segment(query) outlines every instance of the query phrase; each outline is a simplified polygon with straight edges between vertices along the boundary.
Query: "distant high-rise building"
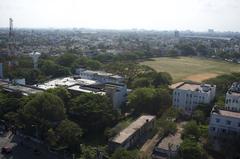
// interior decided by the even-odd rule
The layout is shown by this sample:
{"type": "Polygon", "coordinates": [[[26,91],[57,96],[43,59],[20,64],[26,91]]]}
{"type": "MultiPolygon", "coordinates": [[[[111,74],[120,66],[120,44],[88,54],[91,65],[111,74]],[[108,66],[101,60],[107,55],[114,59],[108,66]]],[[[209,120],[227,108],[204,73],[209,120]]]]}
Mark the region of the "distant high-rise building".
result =
{"type": "Polygon", "coordinates": [[[175,31],[174,34],[175,38],[179,38],[180,36],[180,32],[179,31],[175,31]]]}

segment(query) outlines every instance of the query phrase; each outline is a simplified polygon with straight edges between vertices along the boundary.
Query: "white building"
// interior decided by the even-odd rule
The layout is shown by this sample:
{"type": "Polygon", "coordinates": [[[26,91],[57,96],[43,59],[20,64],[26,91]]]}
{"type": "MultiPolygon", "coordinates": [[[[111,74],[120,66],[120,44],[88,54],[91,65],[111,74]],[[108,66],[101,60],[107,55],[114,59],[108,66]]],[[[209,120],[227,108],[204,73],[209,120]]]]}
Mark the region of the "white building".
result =
{"type": "Polygon", "coordinates": [[[214,107],[211,113],[210,121],[209,126],[209,135],[212,137],[236,137],[236,136],[240,137],[240,83],[234,82],[231,87],[226,94],[225,104],[225,108],[221,109],[216,109],[218,108],[214,107]]]}
{"type": "Polygon", "coordinates": [[[72,94],[78,95],[82,93],[91,93],[103,95],[107,95],[111,100],[114,107],[115,108],[120,108],[127,100],[127,95],[128,93],[126,84],[122,83],[111,83],[107,82],[103,83],[93,80],[80,78],[70,77],[65,77],[63,78],[59,78],[51,80],[42,84],[40,84],[34,85],[37,87],[43,90],[47,90],[53,88],[59,87],[60,86],[64,87],[69,90],[72,94]]]}
{"type": "Polygon", "coordinates": [[[72,77],[65,77],[63,78],[59,78],[48,81],[42,84],[36,84],[35,86],[44,90],[49,90],[47,89],[55,88],[60,86],[67,87],[67,88],[74,85],[78,84],[83,85],[89,85],[96,84],[97,82],[92,80],[84,79],[80,79],[72,77]]]}
{"type": "Polygon", "coordinates": [[[95,80],[101,83],[109,83],[107,82],[114,83],[122,83],[124,82],[124,78],[118,75],[114,75],[110,73],[108,73],[101,71],[96,71],[86,70],[82,68],[78,68],[80,69],[76,69],[76,74],[80,76],[83,79],[95,80]]]}
{"type": "Polygon", "coordinates": [[[83,93],[90,93],[104,95],[108,96],[111,100],[114,108],[120,108],[127,100],[127,86],[124,84],[106,83],[105,84],[101,84],[89,85],[88,86],[84,85],[74,85],[68,88],[68,90],[72,93],[77,95],[83,93]]]}
{"type": "Polygon", "coordinates": [[[213,108],[211,115],[209,126],[209,133],[211,137],[228,137],[230,136],[235,137],[240,135],[240,112],[235,112],[226,110],[216,109],[218,108],[213,108]]]}
{"type": "Polygon", "coordinates": [[[240,83],[236,82],[234,83],[233,83],[231,87],[226,94],[225,105],[226,109],[229,110],[236,111],[240,111],[240,83]]]}
{"type": "Polygon", "coordinates": [[[127,86],[124,84],[118,84],[110,83],[106,83],[105,86],[106,95],[108,95],[112,101],[114,107],[118,108],[125,103],[126,103],[127,99],[127,86]]]}
{"type": "Polygon", "coordinates": [[[177,85],[175,85],[173,92],[173,98],[172,100],[173,106],[184,111],[188,114],[192,114],[191,113],[198,105],[203,104],[210,104],[213,99],[214,99],[216,90],[216,85],[202,84],[190,82],[182,82],[177,85]]]}

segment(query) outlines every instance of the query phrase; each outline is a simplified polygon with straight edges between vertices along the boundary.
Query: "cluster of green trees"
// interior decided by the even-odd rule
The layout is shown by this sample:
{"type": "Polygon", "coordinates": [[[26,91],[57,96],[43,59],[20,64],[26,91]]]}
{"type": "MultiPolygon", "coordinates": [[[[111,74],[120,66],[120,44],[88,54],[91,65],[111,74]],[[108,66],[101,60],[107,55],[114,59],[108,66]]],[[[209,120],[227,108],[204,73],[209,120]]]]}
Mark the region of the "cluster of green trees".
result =
{"type": "Polygon", "coordinates": [[[105,54],[107,53],[100,54],[92,58],[103,63],[110,62],[118,62],[123,61],[121,62],[133,61],[140,60],[146,58],[151,57],[151,54],[147,52],[141,51],[137,51],[133,52],[130,52],[118,54],[115,55],[111,54],[105,54]]]}
{"type": "Polygon", "coordinates": [[[192,120],[193,121],[189,121],[185,126],[184,124],[182,135],[183,141],[180,146],[179,150],[179,154],[180,158],[185,159],[207,159],[208,157],[206,152],[203,147],[203,145],[201,142],[200,137],[202,137],[204,133],[201,132],[200,125],[198,125],[196,121],[192,120]]]}
{"type": "Polygon", "coordinates": [[[75,72],[75,68],[79,67],[83,67],[94,70],[99,69],[103,66],[102,65],[99,61],[86,57],[71,53],[64,53],[64,54],[57,56],[49,56],[44,54],[40,57],[38,67],[40,69],[34,69],[33,67],[33,63],[31,57],[24,55],[17,57],[13,59],[7,59],[3,57],[1,57],[0,61],[2,61],[4,65],[4,77],[12,79],[13,78],[25,78],[27,83],[32,85],[37,83],[42,82],[50,78],[53,78],[67,76],[72,74],[75,72]],[[9,60],[16,61],[14,66],[13,64],[10,68],[8,61],[11,61],[9,60]]]}
{"type": "Polygon", "coordinates": [[[170,92],[168,89],[160,88],[154,88],[146,87],[144,88],[138,88],[136,89],[129,95],[128,100],[128,107],[127,105],[128,110],[133,110],[134,114],[138,114],[137,115],[146,113],[147,114],[157,115],[161,115],[165,110],[171,106],[171,97],[170,92]]]}
{"type": "Polygon", "coordinates": [[[118,121],[119,117],[119,113],[115,110],[114,110],[108,97],[94,94],[82,94],[73,98],[66,89],[59,87],[61,88],[51,89],[43,93],[23,97],[19,94],[8,94],[5,92],[0,92],[0,113],[1,119],[5,120],[8,124],[15,125],[20,132],[36,137],[42,140],[51,147],[57,149],[61,149],[63,148],[75,153],[80,153],[80,146],[83,142],[83,135],[87,135],[89,133],[93,134],[104,133],[105,127],[110,127],[118,121]]]}

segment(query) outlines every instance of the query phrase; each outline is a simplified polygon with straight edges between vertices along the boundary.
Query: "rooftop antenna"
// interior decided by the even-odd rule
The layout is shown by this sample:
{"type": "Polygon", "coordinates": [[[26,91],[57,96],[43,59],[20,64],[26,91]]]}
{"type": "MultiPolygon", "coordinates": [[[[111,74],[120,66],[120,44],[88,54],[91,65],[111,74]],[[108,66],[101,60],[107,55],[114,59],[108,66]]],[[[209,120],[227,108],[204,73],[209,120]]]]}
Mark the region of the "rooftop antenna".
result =
{"type": "Polygon", "coordinates": [[[11,18],[9,18],[9,35],[8,39],[9,37],[8,50],[9,48],[8,52],[9,50],[8,55],[10,56],[14,56],[15,54],[15,47],[16,49],[15,45],[16,47],[15,42],[15,37],[13,29],[13,19],[11,18]]]}

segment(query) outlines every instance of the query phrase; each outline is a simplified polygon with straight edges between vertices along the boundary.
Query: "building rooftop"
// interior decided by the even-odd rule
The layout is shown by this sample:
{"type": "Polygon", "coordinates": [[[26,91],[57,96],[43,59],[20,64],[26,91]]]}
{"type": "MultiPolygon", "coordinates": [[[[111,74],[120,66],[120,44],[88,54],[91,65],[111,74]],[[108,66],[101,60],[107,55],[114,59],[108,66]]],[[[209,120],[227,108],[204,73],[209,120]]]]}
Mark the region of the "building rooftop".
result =
{"type": "Polygon", "coordinates": [[[182,143],[181,134],[182,133],[178,132],[174,135],[170,135],[164,138],[157,146],[157,148],[167,150],[169,150],[170,145],[171,147],[171,151],[177,151],[181,143],[182,143]]]}
{"type": "Polygon", "coordinates": [[[168,87],[171,89],[175,89],[181,85],[185,83],[183,82],[180,82],[173,84],[168,87]]]}
{"type": "Polygon", "coordinates": [[[92,74],[96,74],[100,76],[112,76],[113,74],[101,71],[95,71],[89,70],[85,70],[84,73],[92,74]]]}
{"type": "Polygon", "coordinates": [[[240,118],[240,112],[235,112],[227,110],[217,109],[216,109],[212,111],[212,114],[216,114],[221,115],[226,117],[239,118],[240,118]]]}
{"type": "Polygon", "coordinates": [[[227,94],[230,94],[234,96],[240,96],[240,91],[239,93],[237,92],[228,91],[227,94]]]}
{"type": "Polygon", "coordinates": [[[192,82],[183,82],[181,83],[177,83],[176,85],[172,85],[174,88],[175,86],[175,89],[187,90],[192,91],[207,92],[209,92],[213,87],[217,87],[215,85],[205,84],[196,83],[192,82]]]}
{"type": "Polygon", "coordinates": [[[90,93],[97,94],[106,95],[106,92],[100,89],[96,89],[89,87],[85,86],[81,87],[80,85],[75,85],[70,87],[69,86],[68,90],[76,91],[86,93],[90,93]]]}
{"type": "Polygon", "coordinates": [[[46,90],[52,88],[54,88],[58,86],[64,86],[68,87],[78,84],[83,85],[87,85],[96,84],[96,81],[85,79],[76,79],[72,77],[67,77],[63,78],[60,78],[52,80],[49,81],[42,84],[34,85],[37,86],[39,88],[46,90]]]}
{"type": "Polygon", "coordinates": [[[230,94],[237,95],[235,96],[240,96],[240,82],[234,82],[231,86],[227,93],[230,94]]]}
{"type": "Polygon", "coordinates": [[[21,85],[13,85],[9,84],[11,85],[5,85],[3,88],[4,90],[9,91],[19,91],[23,93],[23,95],[27,95],[31,94],[40,93],[44,91],[37,88],[30,87],[21,85]]]}
{"type": "Polygon", "coordinates": [[[117,135],[112,139],[112,143],[113,142],[121,144],[125,141],[131,136],[144,125],[145,125],[146,122],[149,122],[155,119],[155,116],[148,115],[144,115],[140,117],[128,126],[128,127],[123,130],[117,135]]]}
{"type": "Polygon", "coordinates": [[[105,71],[100,71],[86,70],[82,68],[79,68],[78,70],[84,73],[90,74],[95,75],[93,74],[100,76],[110,77],[116,79],[123,79],[123,77],[118,75],[115,75],[111,73],[103,72],[105,71]]]}

